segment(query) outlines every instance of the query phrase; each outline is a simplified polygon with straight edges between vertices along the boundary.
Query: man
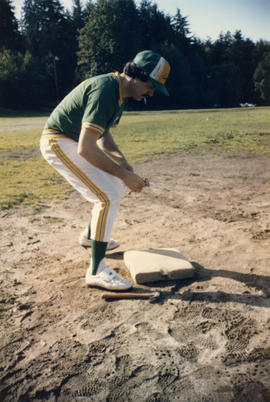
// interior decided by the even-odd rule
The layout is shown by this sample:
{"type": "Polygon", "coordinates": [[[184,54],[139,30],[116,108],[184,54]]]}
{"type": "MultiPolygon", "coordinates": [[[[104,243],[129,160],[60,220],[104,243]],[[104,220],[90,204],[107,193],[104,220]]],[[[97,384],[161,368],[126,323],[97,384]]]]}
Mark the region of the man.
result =
{"type": "Polygon", "coordinates": [[[119,122],[123,110],[125,98],[131,97],[139,102],[149,96],[153,96],[155,88],[167,96],[168,93],[164,85],[170,71],[170,67],[167,61],[158,54],[149,50],[139,52],[133,61],[126,64],[122,73],[111,73],[93,77],[83,82],[70,92],[55,109],[50,116],[45,126],[41,139],[41,150],[42,154],[49,164],[54,168],[87,200],[94,203],[90,224],[80,236],[80,243],[85,246],[92,246],[91,262],[86,274],[85,280],[87,285],[113,290],[122,290],[131,288],[132,284],[124,280],[114,271],[105,264],[105,249],[112,249],[119,246],[118,242],[110,239],[113,223],[120,204],[120,200],[124,193],[125,185],[133,192],[140,192],[145,185],[144,180],[134,173],[133,169],[115,143],[109,129],[119,122]]]}

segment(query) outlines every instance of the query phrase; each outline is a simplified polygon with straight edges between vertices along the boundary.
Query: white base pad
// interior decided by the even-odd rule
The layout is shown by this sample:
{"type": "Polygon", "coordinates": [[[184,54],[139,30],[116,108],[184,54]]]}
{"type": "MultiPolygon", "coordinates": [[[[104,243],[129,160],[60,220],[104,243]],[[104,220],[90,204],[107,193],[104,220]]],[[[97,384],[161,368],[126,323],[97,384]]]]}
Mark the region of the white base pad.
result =
{"type": "Polygon", "coordinates": [[[125,264],[129,270],[134,281],[138,283],[145,283],[159,281],[176,280],[189,278],[194,275],[194,268],[190,262],[186,260],[184,256],[176,249],[168,249],[162,248],[160,249],[153,249],[142,251],[131,250],[124,253],[124,260],[125,264]]]}

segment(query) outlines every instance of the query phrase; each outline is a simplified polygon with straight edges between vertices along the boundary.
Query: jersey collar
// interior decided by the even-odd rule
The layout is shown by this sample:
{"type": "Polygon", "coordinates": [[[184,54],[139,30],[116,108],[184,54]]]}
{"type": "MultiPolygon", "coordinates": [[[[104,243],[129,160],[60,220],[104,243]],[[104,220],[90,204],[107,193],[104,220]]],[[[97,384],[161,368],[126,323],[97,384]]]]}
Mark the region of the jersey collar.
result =
{"type": "Polygon", "coordinates": [[[123,91],[121,82],[119,78],[120,74],[119,72],[114,72],[113,75],[118,81],[119,83],[119,91],[120,95],[119,102],[119,106],[121,106],[124,102],[123,91]]]}

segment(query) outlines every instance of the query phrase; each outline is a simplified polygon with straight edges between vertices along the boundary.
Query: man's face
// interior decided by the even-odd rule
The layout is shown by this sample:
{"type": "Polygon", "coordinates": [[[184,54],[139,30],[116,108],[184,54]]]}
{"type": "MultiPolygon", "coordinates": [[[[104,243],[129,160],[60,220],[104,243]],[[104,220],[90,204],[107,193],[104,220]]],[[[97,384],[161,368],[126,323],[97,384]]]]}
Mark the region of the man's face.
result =
{"type": "Polygon", "coordinates": [[[141,101],[142,100],[148,96],[152,97],[154,95],[155,89],[155,88],[151,81],[144,82],[138,79],[138,78],[134,78],[136,79],[133,79],[132,92],[131,97],[137,101],[141,101]]]}

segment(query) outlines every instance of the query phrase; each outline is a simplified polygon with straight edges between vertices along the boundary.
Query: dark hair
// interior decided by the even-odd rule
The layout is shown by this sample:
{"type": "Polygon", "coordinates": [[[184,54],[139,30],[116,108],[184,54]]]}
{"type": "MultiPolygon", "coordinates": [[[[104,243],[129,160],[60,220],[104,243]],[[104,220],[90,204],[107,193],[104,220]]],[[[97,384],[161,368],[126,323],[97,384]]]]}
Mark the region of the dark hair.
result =
{"type": "Polygon", "coordinates": [[[144,82],[146,82],[149,80],[149,76],[142,70],[133,62],[128,62],[124,67],[124,68],[123,72],[127,75],[133,78],[137,78],[144,82]]]}

